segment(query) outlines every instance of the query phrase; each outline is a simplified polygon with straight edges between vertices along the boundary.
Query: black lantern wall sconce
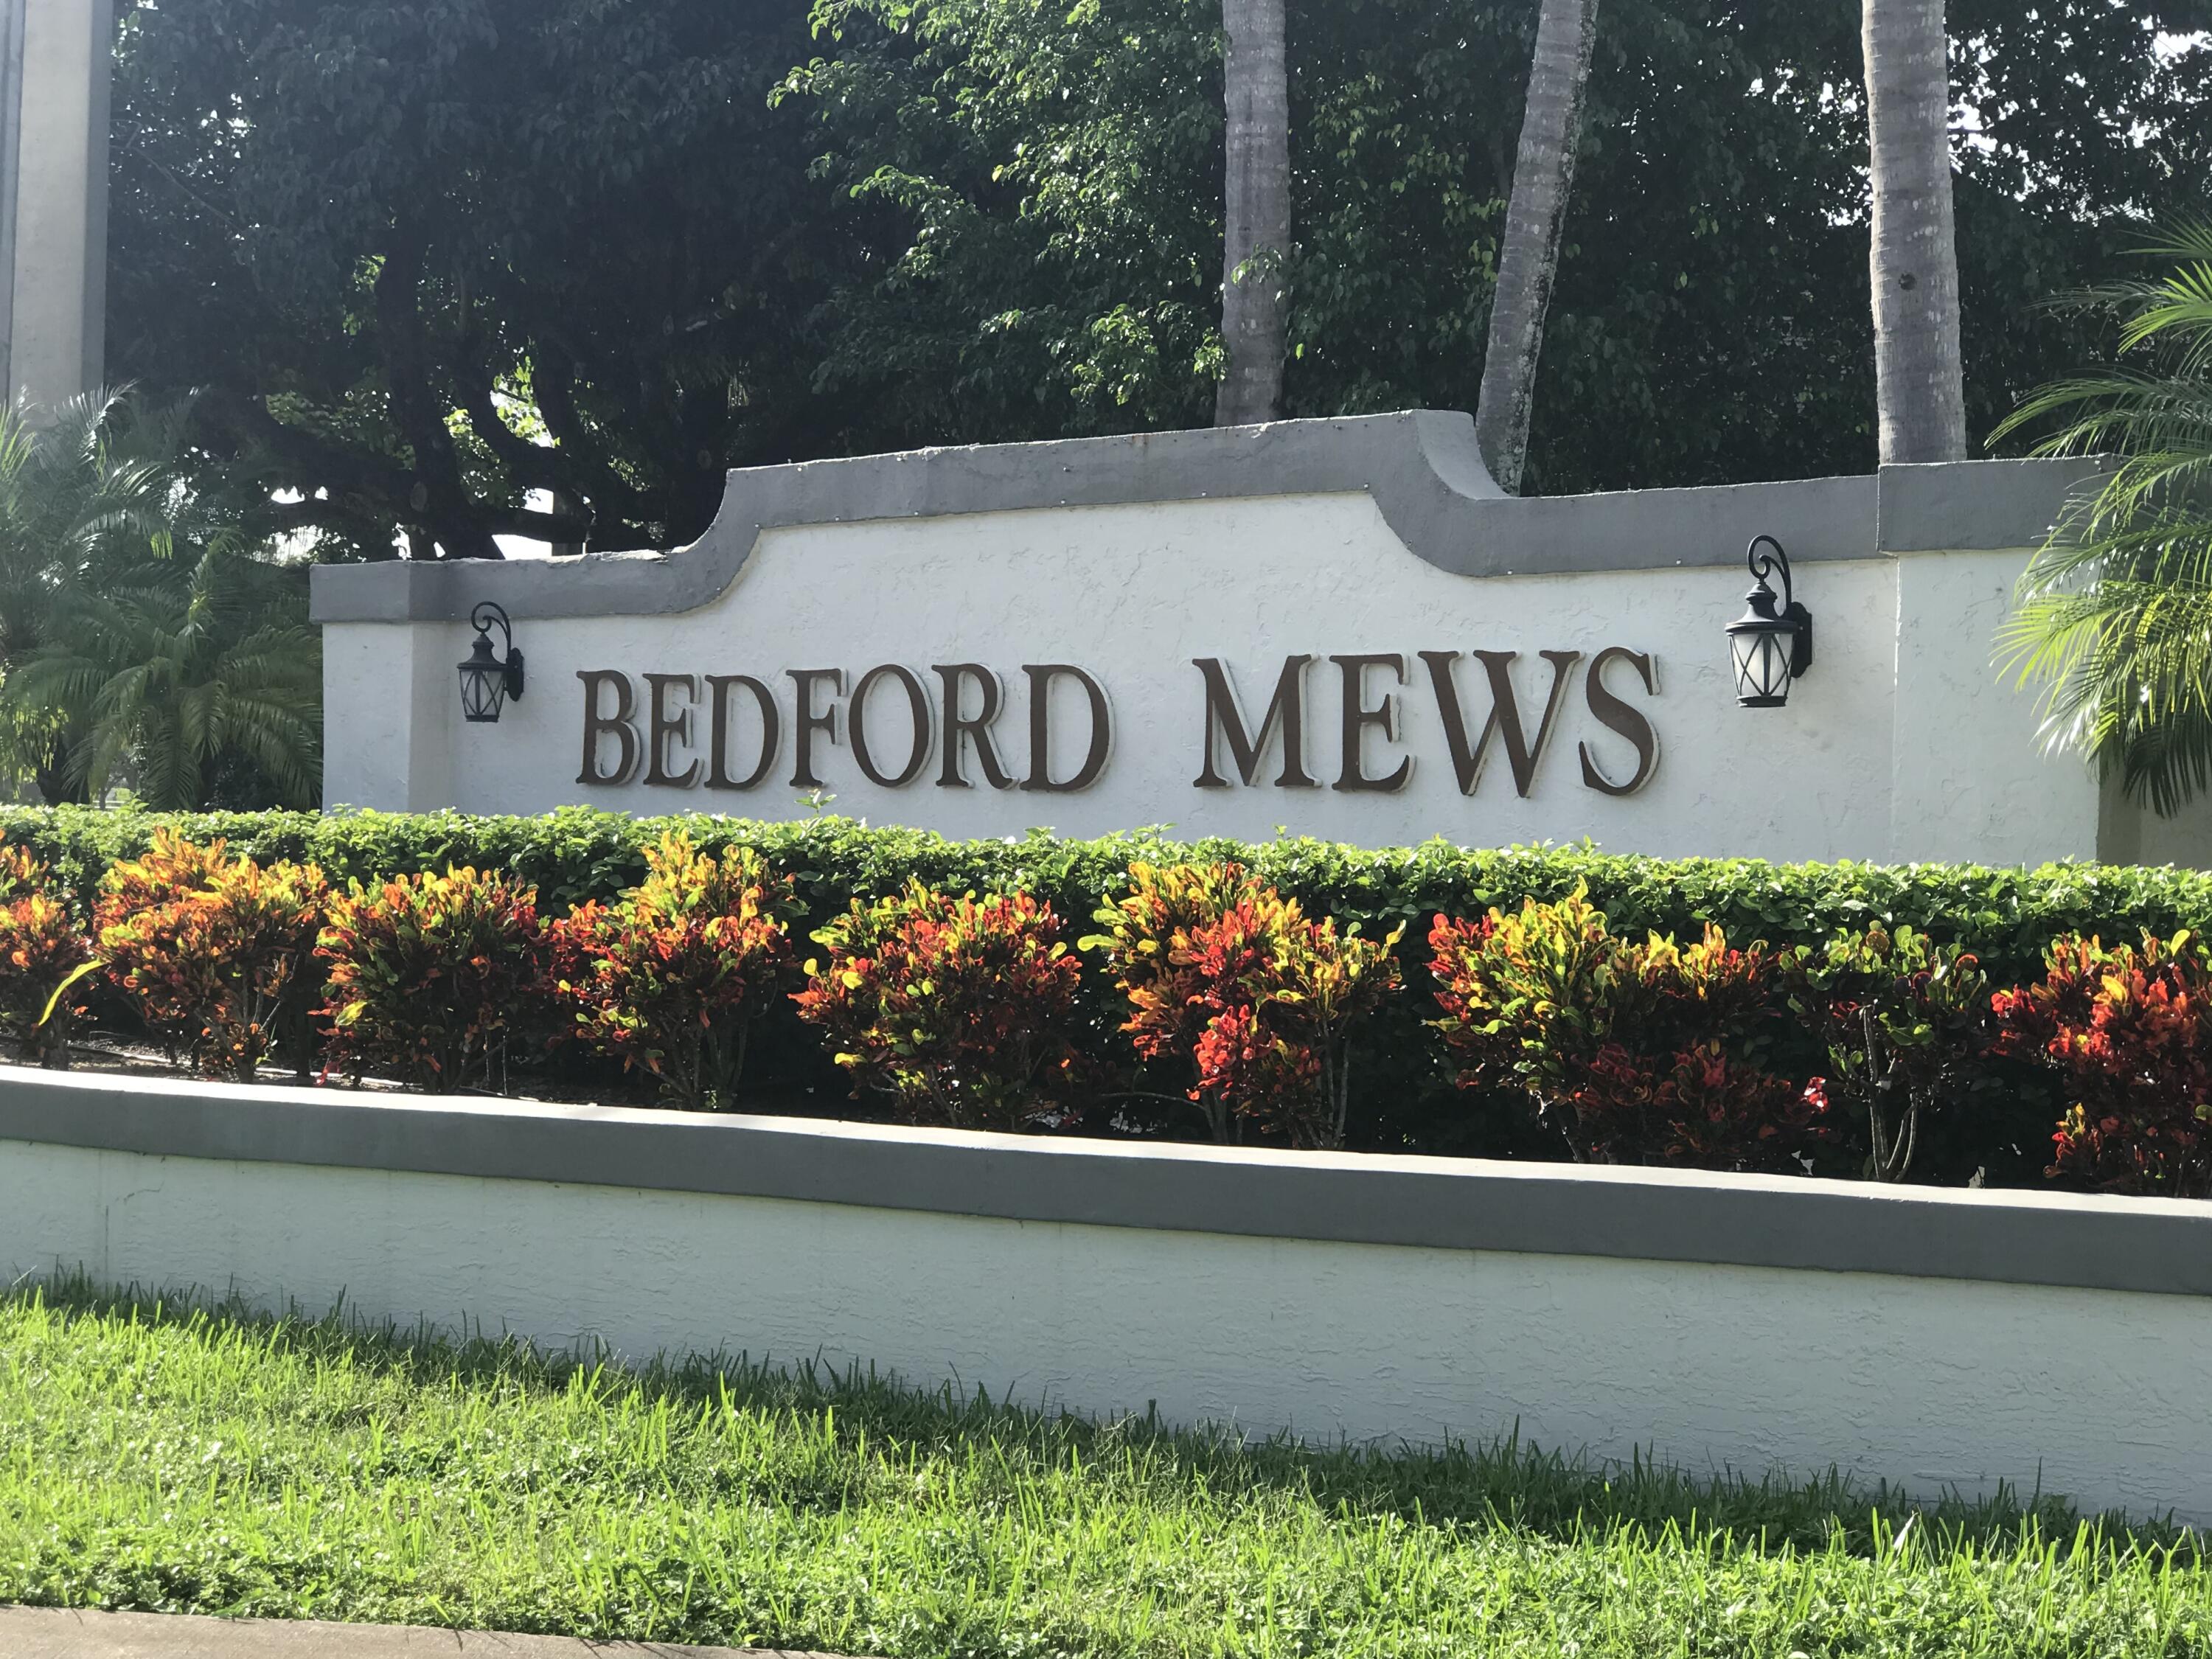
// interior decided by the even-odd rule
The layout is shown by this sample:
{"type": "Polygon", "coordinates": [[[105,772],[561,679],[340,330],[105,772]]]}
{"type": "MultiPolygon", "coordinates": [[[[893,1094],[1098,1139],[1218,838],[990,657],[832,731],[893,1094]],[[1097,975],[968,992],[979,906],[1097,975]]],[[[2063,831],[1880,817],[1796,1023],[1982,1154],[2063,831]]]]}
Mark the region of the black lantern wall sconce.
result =
{"type": "Polygon", "coordinates": [[[470,659],[459,665],[465,720],[471,723],[497,723],[506,701],[522,698],[525,688],[524,655],[514,646],[511,622],[501,606],[487,601],[476,605],[470,620],[477,631],[470,659]],[[503,656],[495,650],[489,634],[494,623],[500,628],[506,648],[503,656]]]}
{"type": "Polygon", "coordinates": [[[1760,535],[1752,542],[1746,558],[1757,586],[1747,595],[1747,611],[1727,629],[1739,704],[1746,708],[1780,708],[1786,704],[1791,683],[1806,673],[1813,661],[1813,619],[1805,606],[1794,599],[1790,559],[1781,545],[1772,536],[1760,535]],[[1782,592],[1778,595],[1770,582],[1778,574],[1782,592]]]}

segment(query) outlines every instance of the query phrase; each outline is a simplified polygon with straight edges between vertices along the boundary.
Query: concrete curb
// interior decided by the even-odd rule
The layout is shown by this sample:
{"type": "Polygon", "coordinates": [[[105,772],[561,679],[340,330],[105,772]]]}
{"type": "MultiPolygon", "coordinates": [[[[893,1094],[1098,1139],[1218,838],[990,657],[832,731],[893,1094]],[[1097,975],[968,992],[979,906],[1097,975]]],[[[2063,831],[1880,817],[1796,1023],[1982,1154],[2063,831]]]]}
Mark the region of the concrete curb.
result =
{"type": "Polygon", "coordinates": [[[197,1616],[0,1607],[0,1651],[12,1659],[425,1659],[433,1655],[463,1655],[476,1659],[832,1659],[829,1656],[780,1650],[744,1650],[409,1626],[384,1626],[313,1621],[234,1620],[197,1616]]]}
{"type": "Polygon", "coordinates": [[[1140,1142],[1013,1136],[765,1117],[743,1117],[69,1075],[0,1066],[0,1139],[161,1157],[398,1171],[793,1200],[1021,1220],[1368,1244],[1792,1268],[2190,1296],[2212,1296],[2212,1202],[1879,1186],[1874,1183],[1377,1155],[1275,1152],[1140,1142]]]}

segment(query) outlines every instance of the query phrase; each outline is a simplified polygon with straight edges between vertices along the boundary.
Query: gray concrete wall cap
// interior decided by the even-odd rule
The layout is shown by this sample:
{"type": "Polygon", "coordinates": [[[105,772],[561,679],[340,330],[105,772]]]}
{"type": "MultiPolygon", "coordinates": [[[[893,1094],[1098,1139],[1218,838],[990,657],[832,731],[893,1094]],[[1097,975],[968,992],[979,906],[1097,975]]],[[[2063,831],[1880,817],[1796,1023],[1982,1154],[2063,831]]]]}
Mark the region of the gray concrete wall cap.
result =
{"type": "Polygon", "coordinates": [[[1060,441],[934,449],[732,471],[720,514],[700,542],[667,555],[593,555],[571,560],[327,566],[313,572],[313,617],[317,623],[463,621],[476,601],[492,599],[517,617],[678,614],[712,603],[735,580],[764,530],[848,522],[1212,499],[1367,493],[1411,552],[1441,568],[1468,577],[1735,565],[1754,535],[1774,532],[1798,562],[1875,557],[1878,481],[1870,477],[1528,499],[1504,496],[1486,474],[1466,413],[1419,410],[1358,417],[1060,441]]]}
{"type": "Polygon", "coordinates": [[[2212,1203],[1885,1186],[1866,1183],[1359,1154],[1291,1153],[1173,1145],[886,1128],[870,1125],[118,1079],[0,1066],[0,1139],[188,1158],[384,1170],[746,1196],[1033,1221],[1443,1249],[1729,1264],[2172,1294],[2212,1295],[2212,1203]]]}
{"type": "Polygon", "coordinates": [[[2042,545],[2072,496],[2102,477],[2106,467],[2097,461],[2075,459],[2014,459],[1883,467],[1880,475],[1878,541],[1889,555],[1960,550],[2033,549],[2042,545]]]}

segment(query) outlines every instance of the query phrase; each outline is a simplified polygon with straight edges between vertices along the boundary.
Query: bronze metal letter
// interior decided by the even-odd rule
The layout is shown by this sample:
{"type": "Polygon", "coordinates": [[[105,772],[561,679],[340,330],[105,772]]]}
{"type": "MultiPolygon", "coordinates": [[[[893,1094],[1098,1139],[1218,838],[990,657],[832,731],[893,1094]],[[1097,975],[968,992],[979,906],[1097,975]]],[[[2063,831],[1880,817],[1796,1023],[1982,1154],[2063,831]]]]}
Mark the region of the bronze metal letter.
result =
{"type": "Polygon", "coordinates": [[[994,789],[1012,789],[1014,782],[1000,762],[990,729],[1004,708],[1004,690],[996,673],[981,664],[966,663],[932,665],[944,683],[943,728],[943,763],[939,781],[939,787],[972,787],[963,772],[966,742],[972,739],[985,781],[994,789]],[[973,716],[962,714],[963,686],[971,681],[978,686],[981,701],[981,709],[973,716]]]}
{"type": "Polygon", "coordinates": [[[672,713],[667,707],[666,694],[671,686],[683,686],[687,703],[696,703],[698,682],[694,675],[648,673],[643,677],[648,686],[649,734],[647,743],[648,769],[643,781],[647,786],[685,788],[696,787],[702,768],[695,758],[681,774],[671,774],[666,769],[666,750],[672,740],[688,746],[691,741],[693,712],[690,706],[672,713]]]}
{"type": "Polygon", "coordinates": [[[1332,655],[1342,675],[1342,763],[1340,778],[1333,787],[1336,791],[1395,793],[1404,790],[1413,773],[1413,758],[1405,757],[1394,772],[1382,778],[1370,777],[1364,770],[1364,735],[1369,726],[1381,726],[1386,742],[1398,741],[1398,692],[1387,692],[1380,708],[1370,708],[1364,703],[1365,677],[1369,668],[1388,666],[1395,673],[1401,689],[1408,673],[1406,658],[1395,653],[1332,655]]]}
{"type": "Polygon", "coordinates": [[[1518,795],[1525,799],[1530,794],[1539,765],[1551,739],[1570,671],[1581,657],[1580,653],[1547,650],[1540,653],[1553,668],[1553,684],[1534,744],[1528,742],[1510,672],[1519,653],[1481,650],[1472,653],[1485,665],[1492,695],[1493,709],[1479,740],[1470,746],[1453,671],[1459,652],[1425,651],[1419,654],[1428,667],[1459,787],[1464,795],[1475,793],[1493,735],[1502,735],[1518,795]]]}
{"type": "Polygon", "coordinates": [[[706,787],[711,789],[748,791],[761,784],[775,765],[780,744],[780,714],[772,690],[756,677],[741,675],[710,675],[705,678],[712,696],[711,754],[706,787]],[[732,779],[726,770],[728,745],[732,733],[731,691],[740,685],[753,695],[760,712],[763,731],[761,756],[756,769],[743,780],[732,779]]]}
{"type": "Polygon", "coordinates": [[[581,769],[576,781],[586,786],[609,787],[628,784],[635,773],[641,758],[641,744],[634,723],[636,708],[635,692],[627,675],[618,671],[578,671],[585,691],[581,769]],[[597,766],[599,738],[611,734],[617,739],[619,758],[613,771],[602,775],[597,766]],[[599,714],[600,689],[611,684],[616,691],[616,711],[609,716],[599,714]]]}
{"type": "Polygon", "coordinates": [[[1215,768],[1215,734],[1218,729],[1226,739],[1243,784],[1252,785],[1261,754],[1277,729],[1280,728],[1284,762],[1277,787],[1316,787],[1316,782],[1303,768],[1304,672],[1314,658],[1304,654],[1287,657],[1256,736],[1248,737],[1239,703],[1220,659],[1192,659],[1204,678],[1205,696],[1201,773],[1194,783],[1199,788],[1219,788],[1230,787],[1215,768]]]}
{"type": "Polygon", "coordinates": [[[1030,774],[1020,787],[1024,790],[1048,793],[1073,793],[1090,787],[1101,776],[1110,755],[1112,734],[1110,710],[1104,688],[1083,669],[1066,664],[1025,665],[1023,669],[1030,682],[1030,774]],[[1091,723],[1090,744],[1085,759],[1078,772],[1065,782],[1054,782],[1049,776],[1049,702],[1053,680],[1064,676],[1078,680],[1089,701],[1091,723]]]}
{"type": "Polygon", "coordinates": [[[817,712],[815,708],[813,688],[817,682],[828,681],[837,696],[844,695],[846,677],[841,669],[810,669],[786,671],[795,684],[797,694],[795,726],[795,769],[792,781],[794,787],[821,788],[823,783],[813,772],[813,737],[818,732],[827,733],[831,745],[837,743],[837,707],[817,712]]]}
{"type": "Polygon", "coordinates": [[[1625,660],[1638,671],[1648,694],[1656,695],[1655,665],[1650,656],[1616,646],[1601,651],[1591,663],[1585,686],[1590,711],[1607,728],[1626,738],[1637,752],[1638,770],[1626,785],[1614,785],[1598,769],[1588,743],[1578,744],[1584,786],[1611,796],[1632,795],[1647,784],[1656,770],[1659,744],[1656,731],[1645,715],[1611,692],[1602,683],[1603,672],[1611,661],[1625,660]]]}
{"type": "Polygon", "coordinates": [[[934,721],[927,687],[916,675],[899,665],[883,665],[868,671],[856,684],[850,700],[848,723],[850,742],[857,765],[869,781],[884,787],[901,787],[912,783],[929,763],[934,721]],[[868,696],[875,685],[885,678],[896,678],[905,688],[913,718],[913,737],[909,760],[902,771],[890,776],[878,770],[868,744],[865,718],[868,696]]]}

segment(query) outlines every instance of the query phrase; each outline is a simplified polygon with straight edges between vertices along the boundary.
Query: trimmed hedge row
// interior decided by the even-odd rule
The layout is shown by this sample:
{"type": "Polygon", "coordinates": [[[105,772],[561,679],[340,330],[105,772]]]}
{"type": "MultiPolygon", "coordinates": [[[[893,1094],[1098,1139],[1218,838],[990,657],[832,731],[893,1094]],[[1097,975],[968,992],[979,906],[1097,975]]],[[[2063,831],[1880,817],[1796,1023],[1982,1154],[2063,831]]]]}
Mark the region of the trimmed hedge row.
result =
{"type": "MultiPolygon", "coordinates": [[[[1408,988],[1427,985],[1425,940],[1435,915],[1469,917],[1586,890],[1619,937],[1655,932],[1691,940],[1712,923],[1736,941],[1812,946],[1873,925],[1911,928],[1972,951],[1996,986],[2039,980],[2048,945],[2070,933],[2119,939],[2212,930],[2212,877],[2192,872],[2068,865],[2029,871],[1954,866],[1775,865],[1741,860],[1662,860],[1572,848],[1465,849],[1442,843],[1371,851],[1310,841],[1176,842],[1146,831],[1082,842],[1044,835],[975,842],[827,817],[782,825],[708,817],[648,820],[575,808],[534,818],[362,813],[169,815],[66,809],[0,809],[0,839],[30,848],[86,906],[111,864],[143,854],[161,824],[261,861],[312,861],[337,884],[465,866],[507,872],[538,887],[545,912],[618,896],[644,878],[647,847],[678,828],[708,854],[748,848],[791,883],[800,913],[792,930],[801,939],[860,900],[897,893],[914,879],[946,891],[1029,892],[1078,921],[1127,890],[1132,863],[1235,860],[1316,915],[1358,924],[1374,939],[1403,928],[1400,952],[1408,988]]],[[[1369,1149],[1558,1157],[1556,1139],[1455,1086],[1455,1062],[1427,1024],[1437,1010],[1427,994],[1390,998],[1366,1032],[1346,1119],[1351,1144],[1369,1149]]],[[[1917,1164],[1922,1180],[2040,1186],[2062,1102],[2046,1068],[1996,1060],[1996,1086],[1978,1090],[1971,1109],[1948,1113],[1917,1164]]],[[[825,1109],[844,1109],[845,1084],[795,1018],[764,1023],[751,1076],[771,1090],[813,1091],[825,1109]]],[[[1084,975],[1085,1022],[1100,1051],[1127,1044],[1117,1028],[1126,1013],[1099,975],[1084,975]]],[[[1799,1076],[1821,1068],[1809,1031],[1799,1076]]]]}
{"type": "Polygon", "coordinates": [[[1189,843],[1145,830],[1084,841],[1043,834],[972,842],[830,817],[783,823],[707,816],[649,819],[574,807],[534,817],[362,812],[160,814],[65,808],[0,808],[0,839],[27,846],[88,902],[109,864],[142,854],[165,823],[197,842],[224,839],[234,855],[316,863],[335,884],[465,866],[509,872],[536,885],[548,911],[613,896],[643,880],[646,848],[679,829],[706,854],[750,847],[792,880],[817,926],[852,902],[898,892],[912,878],[942,889],[1034,893],[1071,917],[1085,917],[1125,885],[1131,863],[1237,861],[1308,908],[1379,933],[1404,924],[1420,935],[1433,915],[1474,915],[1528,898],[1561,899],[1582,884],[1618,933],[1693,936],[1710,922],[1736,939],[1812,945],[1869,925],[1905,926],[1974,952],[1992,980],[2013,983],[2039,976],[2049,942],[2067,933],[2116,937],[2212,931],[2212,872],[2072,863],[2029,870],[1957,865],[1775,864],[1750,860],[1662,860],[1573,848],[1461,848],[1442,842],[1376,851],[1296,837],[1255,844],[1217,838],[1189,843]]]}

